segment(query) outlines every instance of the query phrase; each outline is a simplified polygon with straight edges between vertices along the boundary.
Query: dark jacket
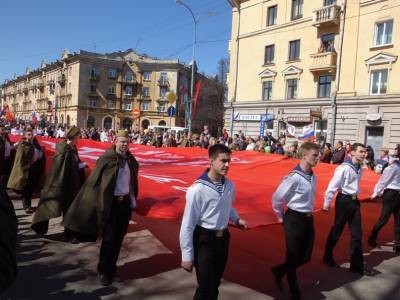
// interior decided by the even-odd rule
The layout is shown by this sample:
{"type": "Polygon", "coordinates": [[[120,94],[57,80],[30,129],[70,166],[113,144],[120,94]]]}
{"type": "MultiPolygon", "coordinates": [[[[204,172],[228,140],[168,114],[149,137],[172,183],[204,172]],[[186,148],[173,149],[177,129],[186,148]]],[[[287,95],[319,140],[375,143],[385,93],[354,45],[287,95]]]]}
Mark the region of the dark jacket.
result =
{"type": "Polygon", "coordinates": [[[326,163],[330,163],[332,158],[332,154],[331,150],[327,149],[325,149],[322,154],[320,160],[322,162],[326,163]]]}
{"type": "Polygon", "coordinates": [[[1,195],[0,200],[0,294],[9,286],[13,283],[16,277],[16,252],[17,230],[17,220],[12,203],[1,195]]]}
{"type": "Polygon", "coordinates": [[[79,158],[76,148],[69,145],[65,140],[56,145],[56,152],[53,158],[51,169],[47,177],[45,185],[42,191],[38,207],[34,215],[31,228],[39,234],[43,234],[47,233],[48,227],[48,222],[50,219],[59,217],[62,213],[65,214],[72,201],[79,191],[80,185],[80,179],[79,158]]]}
{"type": "MultiPolygon", "coordinates": [[[[119,164],[122,158],[116,151],[114,146],[106,151],[98,160],[95,167],[76,196],[66,214],[63,221],[64,227],[76,232],[86,235],[97,236],[102,232],[103,228],[109,217],[112,201],[116,201],[113,196],[117,177],[119,164]]],[[[135,158],[128,152],[127,159],[131,174],[131,185],[132,191],[136,199],[138,194],[138,175],[139,165],[135,158]]]]}
{"type": "Polygon", "coordinates": [[[343,163],[344,159],[345,159],[345,155],[346,153],[344,148],[342,147],[341,149],[334,152],[331,160],[332,164],[339,164],[343,163]]]}

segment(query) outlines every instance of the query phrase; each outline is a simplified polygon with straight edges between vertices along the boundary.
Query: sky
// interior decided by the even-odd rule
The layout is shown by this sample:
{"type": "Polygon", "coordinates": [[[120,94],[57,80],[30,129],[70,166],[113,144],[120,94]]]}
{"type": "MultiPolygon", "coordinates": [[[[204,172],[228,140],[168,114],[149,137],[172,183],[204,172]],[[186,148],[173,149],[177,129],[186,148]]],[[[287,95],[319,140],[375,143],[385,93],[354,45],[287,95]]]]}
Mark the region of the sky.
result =
{"type": "MultiPolygon", "coordinates": [[[[189,12],[183,6],[175,4],[175,0],[111,0],[0,0],[0,27],[1,31],[0,48],[0,83],[13,77],[14,73],[18,75],[24,74],[27,67],[34,69],[39,67],[42,59],[48,63],[60,59],[63,49],[67,49],[71,52],[77,52],[81,49],[101,53],[130,49],[163,59],[178,59],[185,63],[190,63],[192,56],[193,30],[193,20],[189,12]]],[[[216,74],[218,59],[228,57],[228,42],[231,31],[231,9],[227,0],[183,0],[193,11],[198,19],[197,29],[198,41],[196,48],[196,60],[200,71],[210,75],[216,74]]]]}

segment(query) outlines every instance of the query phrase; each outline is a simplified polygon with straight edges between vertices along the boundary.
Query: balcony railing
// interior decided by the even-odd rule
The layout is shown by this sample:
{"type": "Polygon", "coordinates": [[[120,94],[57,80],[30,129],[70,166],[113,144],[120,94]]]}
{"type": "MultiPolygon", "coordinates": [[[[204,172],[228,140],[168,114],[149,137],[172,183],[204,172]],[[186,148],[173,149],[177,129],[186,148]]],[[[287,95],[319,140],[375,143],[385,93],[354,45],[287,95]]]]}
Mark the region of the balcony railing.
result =
{"type": "Polygon", "coordinates": [[[323,25],[328,25],[333,24],[338,25],[340,20],[340,12],[341,8],[339,5],[333,4],[332,4],[313,11],[313,20],[312,25],[316,27],[319,27],[323,25]]]}
{"type": "Polygon", "coordinates": [[[310,71],[314,72],[323,71],[332,71],[337,68],[336,67],[337,60],[337,56],[336,52],[321,52],[323,53],[319,53],[310,55],[313,61],[311,67],[310,66],[310,71]]]}
{"type": "Polygon", "coordinates": [[[158,85],[161,86],[169,86],[169,82],[168,79],[162,78],[158,80],[158,85]]]}

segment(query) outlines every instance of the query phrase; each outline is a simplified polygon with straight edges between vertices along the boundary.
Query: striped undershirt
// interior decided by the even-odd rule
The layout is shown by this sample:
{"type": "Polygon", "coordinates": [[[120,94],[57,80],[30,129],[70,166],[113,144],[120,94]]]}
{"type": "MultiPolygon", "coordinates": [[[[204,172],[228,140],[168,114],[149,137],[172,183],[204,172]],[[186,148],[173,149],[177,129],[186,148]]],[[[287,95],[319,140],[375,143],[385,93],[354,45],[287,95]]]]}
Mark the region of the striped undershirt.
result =
{"type": "Polygon", "coordinates": [[[221,194],[223,193],[223,189],[224,185],[222,182],[214,182],[214,184],[219,193],[221,194]]]}

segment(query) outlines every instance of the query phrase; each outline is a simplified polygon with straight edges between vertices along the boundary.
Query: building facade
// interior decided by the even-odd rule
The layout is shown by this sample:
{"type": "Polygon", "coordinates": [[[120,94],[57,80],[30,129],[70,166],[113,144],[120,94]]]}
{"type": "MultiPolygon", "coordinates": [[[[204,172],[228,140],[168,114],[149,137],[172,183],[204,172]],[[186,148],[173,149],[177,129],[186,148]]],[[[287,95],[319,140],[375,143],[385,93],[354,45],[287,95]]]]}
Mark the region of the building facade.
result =
{"type": "Polygon", "coordinates": [[[185,126],[185,111],[182,103],[187,100],[190,82],[190,69],[176,60],[162,60],[139,54],[130,49],[124,52],[101,54],[82,51],[72,54],[64,51],[60,61],[49,64],[43,62],[39,68],[32,71],[28,69],[25,74],[6,81],[1,85],[2,97],[2,107],[7,105],[13,113],[16,120],[47,122],[67,126],[76,125],[80,127],[119,128],[137,129],[141,127],[146,128],[151,125],[176,126],[185,126]],[[171,106],[177,108],[174,116],[169,117],[166,110],[171,106]],[[172,92],[177,95],[175,101],[168,100],[168,95],[172,92]],[[140,114],[133,114],[133,110],[139,110],[140,114]]]}
{"type": "Polygon", "coordinates": [[[397,61],[399,53],[400,27],[395,25],[400,21],[400,6],[397,0],[359,0],[355,1],[343,0],[228,0],[232,7],[232,36],[229,44],[230,60],[230,72],[228,76],[228,101],[225,106],[225,127],[234,132],[241,130],[250,135],[259,135],[261,130],[265,128],[277,135],[287,130],[288,126],[297,128],[294,136],[302,135],[303,128],[311,124],[317,136],[321,136],[327,141],[344,140],[365,142],[377,150],[383,146],[391,147],[400,142],[400,84],[396,83],[400,75],[400,65],[397,61]]]}

